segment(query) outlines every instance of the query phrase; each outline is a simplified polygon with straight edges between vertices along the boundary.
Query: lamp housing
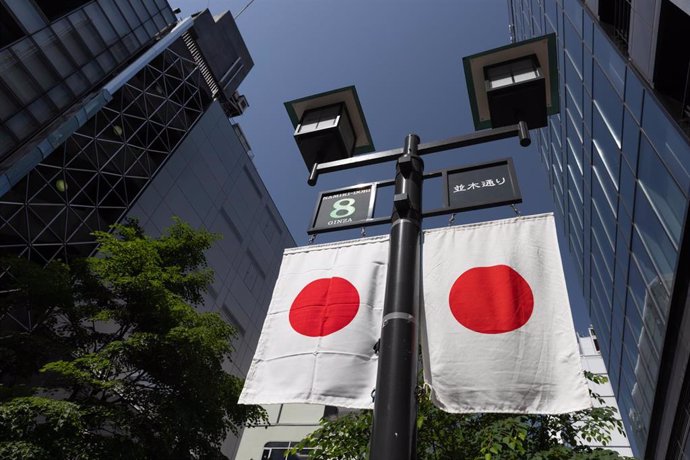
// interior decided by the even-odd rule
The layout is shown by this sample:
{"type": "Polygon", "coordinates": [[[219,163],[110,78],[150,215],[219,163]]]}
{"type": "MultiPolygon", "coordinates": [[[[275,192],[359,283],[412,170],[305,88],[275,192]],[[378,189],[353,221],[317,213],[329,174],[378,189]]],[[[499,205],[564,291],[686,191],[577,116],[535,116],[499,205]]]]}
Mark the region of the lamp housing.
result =
{"type": "Polygon", "coordinates": [[[295,129],[294,137],[307,168],[310,172],[315,163],[323,163],[352,157],[355,154],[372,152],[374,148],[366,121],[354,85],[311,96],[284,103],[295,129]]]}
{"type": "Polygon", "coordinates": [[[497,128],[516,124],[522,120],[531,129],[547,126],[547,117],[559,112],[558,77],[555,33],[504,46],[463,58],[466,80],[475,129],[497,128]]]}

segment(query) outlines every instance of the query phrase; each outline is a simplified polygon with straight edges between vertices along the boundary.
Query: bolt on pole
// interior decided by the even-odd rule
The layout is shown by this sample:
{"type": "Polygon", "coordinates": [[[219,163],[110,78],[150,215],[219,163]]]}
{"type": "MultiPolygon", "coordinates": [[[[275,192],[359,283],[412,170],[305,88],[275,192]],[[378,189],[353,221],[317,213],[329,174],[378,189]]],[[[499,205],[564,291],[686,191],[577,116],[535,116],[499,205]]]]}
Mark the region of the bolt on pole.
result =
{"type": "Polygon", "coordinates": [[[398,158],[396,169],[394,206],[390,238],[390,247],[381,335],[370,453],[370,460],[411,460],[415,458],[415,448],[417,403],[415,393],[417,381],[418,345],[418,322],[420,302],[421,242],[421,216],[423,169],[423,162],[418,154],[419,137],[413,133],[406,137],[402,156],[398,158]]]}

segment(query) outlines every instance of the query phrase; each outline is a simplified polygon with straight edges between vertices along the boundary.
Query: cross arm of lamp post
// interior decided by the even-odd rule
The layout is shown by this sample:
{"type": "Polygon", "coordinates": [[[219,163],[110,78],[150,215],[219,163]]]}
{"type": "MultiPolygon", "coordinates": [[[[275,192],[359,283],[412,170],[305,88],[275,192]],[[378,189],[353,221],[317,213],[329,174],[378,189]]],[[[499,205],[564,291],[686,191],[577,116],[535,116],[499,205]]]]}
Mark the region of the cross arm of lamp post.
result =
{"type": "MultiPolygon", "coordinates": [[[[518,136],[521,147],[529,146],[531,142],[527,124],[521,120],[518,124],[475,132],[438,141],[418,145],[418,154],[421,155],[439,152],[488,142],[518,136]]],[[[402,147],[389,150],[360,155],[344,159],[322,163],[314,163],[308,181],[309,186],[316,185],[319,174],[338,171],[395,160],[404,154],[402,147]]]]}

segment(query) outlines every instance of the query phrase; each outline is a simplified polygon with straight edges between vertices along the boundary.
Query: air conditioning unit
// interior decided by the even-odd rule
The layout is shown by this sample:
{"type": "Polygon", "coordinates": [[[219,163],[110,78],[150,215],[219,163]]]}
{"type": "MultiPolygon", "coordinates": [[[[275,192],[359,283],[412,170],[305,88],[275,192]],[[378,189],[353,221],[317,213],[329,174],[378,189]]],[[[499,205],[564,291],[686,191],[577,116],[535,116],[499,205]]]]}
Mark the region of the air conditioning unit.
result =
{"type": "Polygon", "coordinates": [[[249,107],[248,101],[244,95],[240,95],[236,90],[232,96],[227,102],[223,104],[226,114],[230,117],[234,117],[243,114],[245,110],[249,107]]]}

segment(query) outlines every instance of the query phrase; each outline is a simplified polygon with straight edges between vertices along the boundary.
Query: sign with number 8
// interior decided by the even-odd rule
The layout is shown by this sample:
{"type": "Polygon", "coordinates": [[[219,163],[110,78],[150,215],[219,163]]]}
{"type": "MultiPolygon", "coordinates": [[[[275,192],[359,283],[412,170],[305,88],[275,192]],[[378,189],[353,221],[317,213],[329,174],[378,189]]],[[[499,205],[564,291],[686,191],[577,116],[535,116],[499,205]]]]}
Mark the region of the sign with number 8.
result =
{"type": "Polygon", "coordinates": [[[356,201],[354,198],[346,198],[337,201],[333,203],[333,211],[331,211],[330,216],[335,219],[341,219],[350,216],[355,213],[356,209],[353,205],[356,201]]]}
{"type": "Polygon", "coordinates": [[[366,221],[372,217],[375,195],[373,184],[366,184],[348,188],[322,192],[318,202],[313,221],[311,230],[317,230],[326,231],[343,227],[349,228],[366,221]]]}

